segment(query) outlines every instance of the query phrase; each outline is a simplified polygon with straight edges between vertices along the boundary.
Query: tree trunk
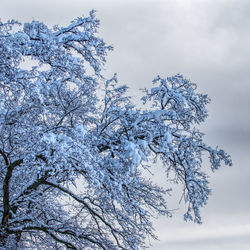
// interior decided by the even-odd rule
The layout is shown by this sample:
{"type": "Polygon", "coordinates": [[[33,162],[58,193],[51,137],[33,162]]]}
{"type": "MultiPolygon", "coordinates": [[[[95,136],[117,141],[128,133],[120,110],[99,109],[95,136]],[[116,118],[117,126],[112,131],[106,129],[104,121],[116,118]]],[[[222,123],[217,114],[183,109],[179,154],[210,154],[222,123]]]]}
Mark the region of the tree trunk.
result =
{"type": "Polygon", "coordinates": [[[0,249],[5,246],[5,243],[6,245],[8,234],[7,236],[6,230],[5,230],[1,228],[0,235],[0,249]]]}

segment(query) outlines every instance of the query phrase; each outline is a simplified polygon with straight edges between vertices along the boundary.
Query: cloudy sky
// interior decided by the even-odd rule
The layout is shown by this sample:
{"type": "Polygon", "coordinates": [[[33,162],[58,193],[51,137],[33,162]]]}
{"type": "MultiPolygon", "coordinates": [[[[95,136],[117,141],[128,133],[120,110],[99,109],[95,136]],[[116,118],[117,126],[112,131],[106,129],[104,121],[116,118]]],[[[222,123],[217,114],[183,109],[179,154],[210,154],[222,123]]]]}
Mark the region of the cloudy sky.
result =
{"type": "MultiPolygon", "coordinates": [[[[137,0],[99,0],[1,0],[0,17],[3,21],[14,18],[22,22],[37,20],[44,21],[47,25],[66,24],[75,17],[88,14],[91,9],[96,9],[98,17],[101,21],[100,34],[106,41],[114,46],[115,50],[109,54],[106,75],[111,76],[114,71],[118,73],[120,81],[129,85],[133,93],[137,93],[137,89],[151,86],[151,81],[156,75],[167,76],[180,72],[185,76],[198,84],[199,91],[208,94],[213,101],[209,106],[209,117],[201,128],[206,134],[206,141],[212,146],[220,146],[232,156],[233,168],[223,167],[210,178],[212,193],[208,205],[202,211],[203,225],[183,222],[183,214],[185,206],[181,205],[172,219],[160,218],[155,222],[155,229],[160,241],[150,241],[154,245],[148,249],[157,250],[229,250],[233,249],[248,250],[250,245],[250,168],[249,164],[250,146],[250,46],[250,0],[244,0],[137,0]]],[[[175,195],[170,203],[175,209],[178,205],[177,199],[175,195]]]]}

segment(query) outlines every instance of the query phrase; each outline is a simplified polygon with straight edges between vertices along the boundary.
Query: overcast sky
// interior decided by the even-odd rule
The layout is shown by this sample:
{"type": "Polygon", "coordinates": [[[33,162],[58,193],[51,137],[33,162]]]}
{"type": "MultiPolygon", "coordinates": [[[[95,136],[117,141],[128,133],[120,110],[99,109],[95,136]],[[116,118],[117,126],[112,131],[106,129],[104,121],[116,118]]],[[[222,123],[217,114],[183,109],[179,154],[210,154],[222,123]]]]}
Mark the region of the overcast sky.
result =
{"type": "MultiPolygon", "coordinates": [[[[197,83],[199,91],[208,94],[213,101],[209,106],[209,117],[201,128],[206,134],[206,141],[212,146],[220,146],[232,156],[233,168],[223,167],[210,178],[212,193],[207,206],[202,211],[203,225],[183,222],[184,205],[181,206],[172,219],[162,218],[155,222],[156,233],[160,241],[150,241],[154,245],[149,249],[156,250],[231,250],[235,249],[246,250],[250,247],[250,169],[249,163],[250,147],[250,47],[250,0],[148,0],[123,0],[99,0],[1,0],[0,11],[0,18],[4,21],[14,18],[22,22],[37,20],[43,21],[50,26],[55,24],[66,25],[75,17],[88,14],[91,9],[96,9],[98,17],[101,21],[100,34],[106,41],[114,46],[115,50],[109,54],[106,75],[111,76],[114,71],[118,73],[120,81],[130,86],[133,93],[137,93],[137,89],[146,87],[150,88],[152,79],[159,74],[163,77],[180,72],[186,77],[197,83]]],[[[174,200],[169,203],[174,207],[178,204],[174,200]]]]}

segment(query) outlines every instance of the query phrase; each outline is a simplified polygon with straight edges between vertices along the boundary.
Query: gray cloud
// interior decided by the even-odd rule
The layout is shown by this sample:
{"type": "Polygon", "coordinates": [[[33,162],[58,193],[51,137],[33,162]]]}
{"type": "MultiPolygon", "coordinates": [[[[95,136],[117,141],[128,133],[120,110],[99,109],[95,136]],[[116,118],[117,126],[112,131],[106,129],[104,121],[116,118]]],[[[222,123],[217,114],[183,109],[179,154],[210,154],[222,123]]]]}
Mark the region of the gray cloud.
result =
{"type": "Polygon", "coordinates": [[[169,249],[174,250],[201,250],[199,249],[206,250],[219,250],[223,249],[232,250],[239,249],[244,250],[248,250],[248,247],[250,243],[249,235],[245,236],[229,237],[214,238],[189,241],[179,241],[173,242],[169,241],[165,243],[166,244],[162,246],[160,245],[156,248],[157,250],[166,249],[167,245],[169,249]]]}

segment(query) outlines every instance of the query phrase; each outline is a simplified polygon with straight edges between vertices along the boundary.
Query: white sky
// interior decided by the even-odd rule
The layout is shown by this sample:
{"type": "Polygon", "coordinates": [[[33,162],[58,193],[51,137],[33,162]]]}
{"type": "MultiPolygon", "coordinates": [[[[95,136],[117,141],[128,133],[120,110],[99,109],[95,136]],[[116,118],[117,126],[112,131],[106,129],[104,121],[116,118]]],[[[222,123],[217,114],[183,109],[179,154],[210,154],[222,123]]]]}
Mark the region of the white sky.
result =
{"type": "MultiPolygon", "coordinates": [[[[203,225],[183,222],[183,205],[172,219],[161,218],[155,223],[160,242],[154,242],[150,249],[157,250],[227,250],[234,249],[245,250],[250,249],[250,169],[249,165],[250,145],[250,86],[249,82],[250,52],[250,1],[246,0],[156,0],[133,1],[127,0],[63,0],[1,0],[0,17],[3,21],[14,18],[22,22],[37,20],[43,21],[49,25],[59,24],[65,25],[72,19],[78,16],[85,15],[92,9],[96,9],[98,17],[101,21],[101,36],[114,46],[115,50],[109,54],[107,66],[107,75],[111,76],[115,71],[123,83],[128,84],[135,96],[139,88],[150,87],[152,79],[159,74],[163,77],[179,72],[198,84],[198,89],[211,97],[212,103],[209,107],[209,117],[202,127],[206,134],[206,140],[213,146],[218,145],[227,151],[232,157],[234,166],[230,168],[223,167],[216,173],[211,176],[212,195],[207,206],[202,211],[203,225]]],[[[170,205],[175,206],[176,202],[171,200],[170,205]]]]}

